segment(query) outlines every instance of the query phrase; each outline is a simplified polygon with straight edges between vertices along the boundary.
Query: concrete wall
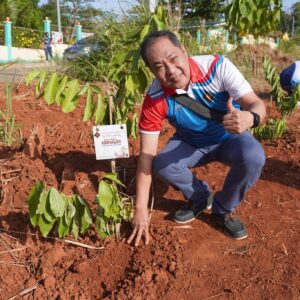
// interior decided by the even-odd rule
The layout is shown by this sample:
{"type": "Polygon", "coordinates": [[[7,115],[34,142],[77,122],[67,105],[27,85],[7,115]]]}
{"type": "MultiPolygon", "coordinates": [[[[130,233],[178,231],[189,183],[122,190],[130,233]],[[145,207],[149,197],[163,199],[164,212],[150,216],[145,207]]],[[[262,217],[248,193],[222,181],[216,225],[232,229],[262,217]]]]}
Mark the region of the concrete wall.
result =
{"type": "MultiPolygon", "coordinates": [[[[16,61],[31,62],[45,61],[45,54],[43,49],[36,49],[22,48],[12,47],[12,61],[16,61]]],[[[52,49],[54,57],[62,58],[64,50],[69,47],[68,45],[64,44],[54,44],[56,45],[52,45],[52,49]]],[[[8,53],[7,46],[0,46],[0,63],[4,63],[8,62],[8,53]]]]}

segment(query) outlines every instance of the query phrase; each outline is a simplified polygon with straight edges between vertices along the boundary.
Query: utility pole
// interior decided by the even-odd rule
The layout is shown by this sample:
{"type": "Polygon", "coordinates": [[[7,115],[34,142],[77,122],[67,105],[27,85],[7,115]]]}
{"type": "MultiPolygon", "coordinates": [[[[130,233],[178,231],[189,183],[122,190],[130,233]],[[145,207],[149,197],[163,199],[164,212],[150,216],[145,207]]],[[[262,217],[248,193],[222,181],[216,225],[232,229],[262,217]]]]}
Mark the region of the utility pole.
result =
{"type": "Polygon", "coordinates": [[[61,27],[61,22],[60,7],[60,0],[55,1],[57,2],[57,12],[58,28],[58,32],[62,32],[61,27]]]}
{"type": "Polygon", "coordinates": [[[292,19],[292,31],[291,36],[294,37],[294,27],[295,19],[295,15],[293,12],[292,19]]]}

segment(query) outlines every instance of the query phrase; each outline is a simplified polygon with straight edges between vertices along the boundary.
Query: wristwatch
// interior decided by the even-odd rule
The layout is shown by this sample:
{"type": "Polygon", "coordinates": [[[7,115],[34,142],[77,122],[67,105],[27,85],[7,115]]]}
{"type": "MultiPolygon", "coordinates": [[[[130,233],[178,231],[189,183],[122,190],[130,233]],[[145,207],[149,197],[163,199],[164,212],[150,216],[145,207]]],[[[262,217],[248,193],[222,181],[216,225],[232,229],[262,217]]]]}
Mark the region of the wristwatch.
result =
{"type": "Polygon", "coordinates": [[[259,114],[255,113],[256,112],[249,111],[253,116],[253,126],[252,124],[251,128],[254,128],[260,125],[260,118],[259,114]]]}

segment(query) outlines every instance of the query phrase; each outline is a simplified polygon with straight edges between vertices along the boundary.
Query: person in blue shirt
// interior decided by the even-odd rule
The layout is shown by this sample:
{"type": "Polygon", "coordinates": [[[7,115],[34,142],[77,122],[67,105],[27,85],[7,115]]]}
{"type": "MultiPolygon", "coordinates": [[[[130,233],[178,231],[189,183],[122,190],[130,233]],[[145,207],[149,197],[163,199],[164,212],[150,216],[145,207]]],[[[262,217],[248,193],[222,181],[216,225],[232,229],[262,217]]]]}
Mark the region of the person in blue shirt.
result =
{"type": "Polygon", "coordinates": [[[52,48],[52,36],[49,36],[48,32],[46,32],[44,33],[43,42],[43,47],[45,52],[46,60],[47,61],[49,60],[49,56],[52,60],[53,59],[52,48]]]}
{"type": "Polygon", "coordinates": [[[160,178],[181,191],[187,201],[187,206],[175,213],[173,220],[178,223],[187,223],[192,221],[203,211],[208,208],[212,209],[212,219],[219,224],[226,234],[234,239],[243,239],[247,237],[246,227],[238,217],[232,214],[243,199],[246,193],[254,184],[259,177],[265,161],[264,149],[248,130],[259,125],[266,115],[266,111],[264,103],[255,93],[248,82],[235,66],[226,58],[220,55],[204,55],[188,57],[186,50],[180,43],[175,34],[169,31],[156,31],[146,37],[141,46],[140,53],[143,60],[155,77],[145,96],[139,124],[140,142],[140,152],[136,178],[136,204],[133,222],[133,230],[127,242],[135,241],[136,247],[144,235],[146,245],[149,241],[149,216],[148,211],[149,191],[153,173],[160,178]],[[222,189],[213,195],[207,183],[199,179],[192,173],[191,168],[207,164],[213,161],[218,161],[229,165],[230,169],[225,179],[222,189]],[[189,107],[177,102],[178,96],[195,102],[212,110],[225,112],[220,122],[205,117],[192,111],[189,107]],[[175,135],[170,139],[165,147],[157,155],[158,141],[163,122],[166,118],[176,130],[175,135]]]}
{"type": "Polygon", "coordinates": [[[299,84],[300,84],[300,59],[298,59],[286,68],[280,73],[280,83],[282,88],[290,94],[292,93],[295,87],[299,84]]]}

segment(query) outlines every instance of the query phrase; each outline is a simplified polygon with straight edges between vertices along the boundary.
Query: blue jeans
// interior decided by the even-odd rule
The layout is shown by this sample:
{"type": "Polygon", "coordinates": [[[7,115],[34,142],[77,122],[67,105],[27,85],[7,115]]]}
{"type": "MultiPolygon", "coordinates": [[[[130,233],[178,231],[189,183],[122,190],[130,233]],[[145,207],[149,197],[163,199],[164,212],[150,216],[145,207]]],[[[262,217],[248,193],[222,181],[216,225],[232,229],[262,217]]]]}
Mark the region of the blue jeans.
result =
{"type": "Polygon", "coordinates": [[[50,46],[51,47],[47,46],[49,47],[44,47],[45,54],[47,62],[49,60],[49,56],[50,56],[52,60],[53,58],[52,51],[52,47],[50,46]]]}
{"type": "Polygon", "coordinates": [[[176,135],[170,139],[165,148],[155,157],[153,165],[153,170],[156,175],[182,191],[186,199],[192,202],[202,202],[206,201],[211,192],[206,182],[200,180],[194,176],[190,169],[199,166],[215,161],[225,163],[231,167],[226,177],[224,184],[223,189],[215,194],[212,209],[213,213],[226,213],[234,211],[236,207],[240,204],[249,188],[252,187],[260,175],[261,170],[265,162],[265,157],[263,149],[260,143],[247,131],[240,134],[235,134],[223,142],[210,146],[202,148],[197,148],[186,143],[179,139],[176,135]]]}

